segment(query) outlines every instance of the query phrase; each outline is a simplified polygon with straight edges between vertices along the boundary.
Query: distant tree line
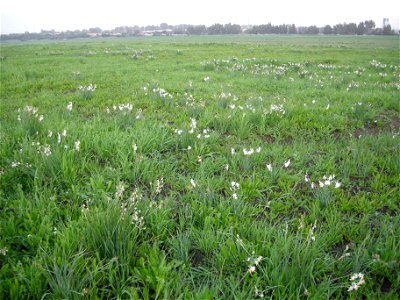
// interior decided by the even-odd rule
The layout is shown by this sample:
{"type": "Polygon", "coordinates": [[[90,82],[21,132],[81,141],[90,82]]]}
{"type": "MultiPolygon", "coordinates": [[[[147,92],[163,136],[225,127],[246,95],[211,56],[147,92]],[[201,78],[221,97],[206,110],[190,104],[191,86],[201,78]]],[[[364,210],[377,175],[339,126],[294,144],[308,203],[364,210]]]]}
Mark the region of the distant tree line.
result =
{"type": "Polygon", "coordinates": [[[123,26],[117,27],[111,30],[103,30],[98,27],[87,29],[70,31],[70,30],[59,32],[52,30],[42,30],[38,33],[30,33],[30,32],[11,34],[1,34],[1,40],[20,40],[43,39],[66,39],[95,37],[128,36],[139,36],[150,35],[154,36],[161,35],[213,35],[236,34],[308,34],[313,35],[317,34],[330,35],[389,35],[400,34],[392,30],[391,26],[387,25],[382,28],[376,28],[375,22],[371,20],[358,23],[341,23],[333,26],[327,25],[323,27],[312,26],[304,27],[297,27],[293,24],[272,25],[271,23],[251,26],[241,26],[237,24],[221,24],[217,23],[208,27],[204,25],[190,25],[186,24],[174,25],[169,25],[163,22],[159,25],[137,26],[123,26]]]}

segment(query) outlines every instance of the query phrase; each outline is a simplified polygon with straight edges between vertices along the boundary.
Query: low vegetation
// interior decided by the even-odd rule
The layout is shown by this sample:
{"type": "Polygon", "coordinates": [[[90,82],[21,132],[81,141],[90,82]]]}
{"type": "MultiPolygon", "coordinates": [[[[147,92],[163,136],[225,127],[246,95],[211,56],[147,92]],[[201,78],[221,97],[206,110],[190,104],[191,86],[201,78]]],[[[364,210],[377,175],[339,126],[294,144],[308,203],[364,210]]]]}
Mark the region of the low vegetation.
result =
{"type": "Polygon", "coordinates": [[[258,298],[291,299],[396,299],[400,288],[400,219],[399,92],[398,37],[268,36],[213,37],[208,36],[85,40],[56,42],[1,44],[0,243],[0,299],[254,299],[258,298]]]}

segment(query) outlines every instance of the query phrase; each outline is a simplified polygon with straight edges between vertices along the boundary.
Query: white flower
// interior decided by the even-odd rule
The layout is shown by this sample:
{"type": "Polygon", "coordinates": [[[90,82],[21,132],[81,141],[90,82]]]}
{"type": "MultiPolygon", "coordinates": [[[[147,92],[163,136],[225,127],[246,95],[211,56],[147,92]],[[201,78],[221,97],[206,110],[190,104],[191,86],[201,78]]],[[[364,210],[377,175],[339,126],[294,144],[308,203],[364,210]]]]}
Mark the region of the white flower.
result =
{"type": "Polygon", "coordinates": [[[256,267],[252,265],[253,266],[249,266],[248,271],[250,274],[257,272],[256,271],[256,267]]]}
{"type": "Polygon", "coordinates": [[[209,81],[210,79],[207,75],[204,79],[205,82],[209,81]]]}
{"type": "Polygon", "coordinates": [[[72,102],[69,102],[69,103],[66,108],[67,108],[67,110],[71,111],[73,107],[73,106],[72,102]]]}
{"type": "Polygon", "coordinates": [[[364,276],[364,274],[360,273],[355,273],[350,277],[350,281],[352,282],[349,288],[348,287],[348,292],[350,292],[354,290],[357,290],[361,285],[365,283],[364,276]],[[357,280],[358,278],[358,282],[354,282],[357,280]]]}
{"type": "Polygon", "coordinates": [[[62,133],[63,136],[65,137],[67,135],[67,131],[64,129],[62,133]]]}
{"type": "Polygon", "coordinates": [[[306,172],[304,179],[305,177],[305,182],[309,182],[309,176],[306,172]]]}
{"type": "Polygon", "coordinates": [[[52,152],[51,151],[50,145],[47,145],[43,146],[43,154],[46,156],[50,156],[52,152]]]}
{"type": "Polygon", "coordinates": [[[260,153],[261,151],[261,147],[259,147],[256,149],[256,153],[260,153]]]}
{"type": "Polygon", "coordinates": [[[243,154],[247,156],[249,156],[253,154],[254,153],[254,149],[252,148],[251,147],[248,151],[245,147],[243,150],[243,154]]]}
{"type": "Polygon", "coordinates": [[[239,189],[240,185],[238,182],[233,181],[232,180],[231,185],[232,190],[234,190],[239,189]]]}
{"type": "Polygon", "coordinates": [[[229,169],[229,164],[225,164],[224,168],[227,172],[229,169]]]}
{"type": "Polygon", "coordinates": [[[115,197],[119,199],[120,198],[121,198],[125,190],[124,184],[121,182],[119,182],[116,188],[115,197]]]}
{"type": "Polygon", "coordinates": [[[43,121],[44,117],[45,116],[41,115],[38,117],[38,121],[41,122],[43,121]]]}
{"type": "Polygon", "coordinates": [[[327,109],[331,108],[330,107],[330,104],[328,104],[326,108],[327,109]]]}
{"type": "Polygon", "coordinates": [[[254,262],[256,266],[259,265],[260,261],[261,262],[263,258],[262,256],[258,256],[254,261],[254,262]]]}
{"type": "Polygon", "coordinates": [[[287,168],[288,168],[291,163],[291,160],[290,159],[288,160],[284,163],[284,167],[287,168]]]}
{"type": "Polygon", "coordinates": [[[75,140],[74,146],[74,150],[79,152],[80,150],[80,142],[78,139],[76,142],[75,140]]]}
{"type": "Polygon", "coordinates": [[[192,149],[193,148],[189,145],[187,148],[188,151],[192,149]]]}
{"type": "Polygon", "coordinates": [[[234,148],[231,148],[231,155],[235,155],[236,153],[234,148]]]}
{"type": "Polygon", "coordinates": [[[18,167],[20,164],[21,163],[17,161],[13,161],[11,164],[11,167],[14,168],[18,167]]]}
{"type": "Polygon", "coordinates": [[[8,249],[6,248],[1,248],[0,251],[0,255],[6,256],[7,255],[8,249]]]}
{"type": "Polygon", "coordinates": [[[236,199],[237,201],[238,197],[236,193],[233,193],[232,197],[235,201],[236,199]]]}
{"type": "Polygon", "coordinates": [[[194,189],[197,185],[194,179],[190,179],[190,182],[193,188],[194,186],[194,189]]]}
{"type": "Polygon", "coordinates": [[[272,172],[272,164],[267,164],[266,166],[268,170],[268,171],[272,172]]]}
{"type": "Polygon", "coordinates": [[[137,151],[137,146],[135,142],[133,145],[132,143],[133,152],[136,153],[137,151]]]}
{"type": "Polygon", "coordinates": [[[181,135],[183,132],[183,130],[179,129],[175,129],[175,133],[178,133],[176,134],[181,135]]]}
{"type": "Polygon", "coordinates": [[[339,188],[341,185],[342,184],[338,181],[336,181],[335,184],[335,188],[339,188]]]}

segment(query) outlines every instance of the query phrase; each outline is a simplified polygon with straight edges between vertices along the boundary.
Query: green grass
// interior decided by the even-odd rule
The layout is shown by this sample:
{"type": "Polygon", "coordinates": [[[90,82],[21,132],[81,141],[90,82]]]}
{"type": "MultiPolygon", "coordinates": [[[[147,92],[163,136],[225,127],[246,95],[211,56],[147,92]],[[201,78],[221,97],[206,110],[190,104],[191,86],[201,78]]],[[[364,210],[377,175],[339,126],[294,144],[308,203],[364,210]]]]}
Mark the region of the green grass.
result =
{"type": "Polygon", "coordinates": [[[276,299],[397,299],[400,288],[400,189],[399,44],[398,37],[254,36],[208,36],[81,40],[61,42],[5,43],[1,45],[0,212],[0,299],[248,299],[264,297],[276,299]],[[364,277],[357,290],[348,291],[354,273],[362,273],[364,277]],[[92,92],[85,89],[91,84],[97,87],[92,92]]]}

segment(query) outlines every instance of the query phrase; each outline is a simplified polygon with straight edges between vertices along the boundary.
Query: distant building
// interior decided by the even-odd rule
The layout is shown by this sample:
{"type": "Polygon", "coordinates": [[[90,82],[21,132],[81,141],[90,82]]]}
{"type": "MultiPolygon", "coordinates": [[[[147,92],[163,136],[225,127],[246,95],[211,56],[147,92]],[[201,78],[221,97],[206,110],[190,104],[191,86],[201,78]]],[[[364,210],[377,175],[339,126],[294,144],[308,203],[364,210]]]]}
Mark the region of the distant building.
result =
{"type": "Polygon", "coordinates": [[[389,19],[387,18],[383,18],[382,28],[384,28],[389,25],[391,25],[389,23],[389,19]]]}

